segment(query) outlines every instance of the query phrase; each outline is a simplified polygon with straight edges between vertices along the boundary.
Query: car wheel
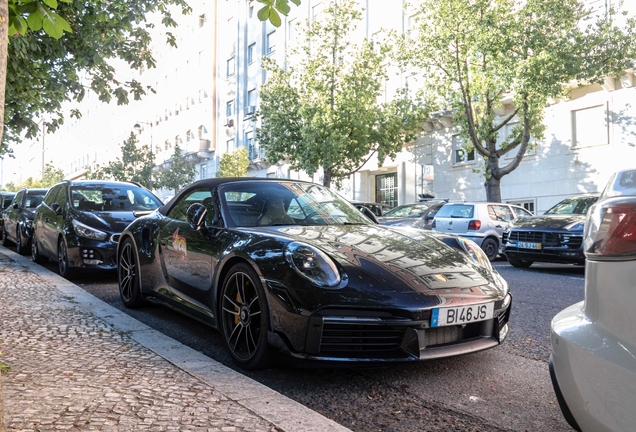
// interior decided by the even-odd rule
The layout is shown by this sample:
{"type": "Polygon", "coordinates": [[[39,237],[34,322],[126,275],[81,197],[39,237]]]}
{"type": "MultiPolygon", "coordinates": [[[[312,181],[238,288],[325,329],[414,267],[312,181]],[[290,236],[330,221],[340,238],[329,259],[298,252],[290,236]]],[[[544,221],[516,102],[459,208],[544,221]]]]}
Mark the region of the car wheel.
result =
{"type": "Polygon", "coordinates": [[[22,241],[22,237],[20,233],[20,229],[18,226],[16,233],[15,249],[18,254],[22,255],[26,254],[28,249],[23,245],[22,241]]]}
{"type": "Polygon", "coordinates": [[[71,269],[68,257],[68,253],[66,245],[64,240],[60,239],[58,243],[58,266],[59,274],[66,279],[70,279],[74,274],[73,268],[71,269]]]}
{"type": "Polygon", "coordinates": [[[40,264],[44,263],[48,261],[48,258],[40,254],[37,245],[37,241],[33,237],[31,240],[31,259],[36,263],[40,264]]]}
{"type": "Polygon", "coordinates": [[[123,243],[119,253],[117,270],[119,291],[121,299],[125,307],[130,308],[135,308],[143,305],[144,301],[141,291],[140,281],[141,281],[138,262],[134,247],[134,243],[131,239],[127,238],[123,243]]]}
{"type": "Polygon", "coordinates": [[[6,229],[5,228],[3,224],[2,231],[2,245],[6,247],[9,246],[10,243],[7,237],[6,229]]]}
{"type": "Polygon", "coordinates": [[[529,268],[533,263],[533,261],[525,260],[520,259],[508,256],[507,255],[507,259],[510,264],[514,267],[519,268],[529,268]]]}
{"type": "Polygon", "coordinates": [[[224,340],[235,362],[245,369],[252,370],[265,367],[269,359],[269,349],[267,339],[267,334],[269,326],[269,315],[267,303],[262,285],[255,271],[248,264],[240,263],[232,267],[223,284],[220,300],[219,313],[220,320],[219,327],[224,340]]]}
{"type": "Polygon", "coordinates": [[[490,238],[486,238],[481,245],[482,250],[484,251],[490,261],[494,261],[497,257],[499,252],[499,246],[498,242],[494,239],[490,238]]]}

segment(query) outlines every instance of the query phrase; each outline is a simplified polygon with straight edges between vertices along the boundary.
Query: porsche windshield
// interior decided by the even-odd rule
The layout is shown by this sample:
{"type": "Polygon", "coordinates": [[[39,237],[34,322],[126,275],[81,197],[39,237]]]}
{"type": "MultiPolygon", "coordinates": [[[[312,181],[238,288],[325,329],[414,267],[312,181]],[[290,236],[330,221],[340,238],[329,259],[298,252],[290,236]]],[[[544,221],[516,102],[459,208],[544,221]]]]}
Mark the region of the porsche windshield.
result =
{"type": "Polygon", "coordinates": [[[354,224],[369,224],[370,220],[348,202],[324,187],[310,183],[292,182],[257,181],[244,181],[224,185],[219,188],[220,196],[224,206],[228,225],[245,227],[293,225],[331,225],[354,224]]]}

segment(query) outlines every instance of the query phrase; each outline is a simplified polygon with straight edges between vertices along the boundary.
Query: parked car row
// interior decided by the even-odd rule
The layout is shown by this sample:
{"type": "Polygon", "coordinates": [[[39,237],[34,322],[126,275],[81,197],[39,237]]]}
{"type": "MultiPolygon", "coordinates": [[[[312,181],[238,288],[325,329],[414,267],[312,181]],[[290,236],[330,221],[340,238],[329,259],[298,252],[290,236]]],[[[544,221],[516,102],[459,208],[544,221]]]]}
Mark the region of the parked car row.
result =
{"type": "Polygon", "coordinates": [[[487,257],[474,242],[456,236],[420,230],[380,225],[369,220],[353,205],[321,185],[288,179],[204,179],[185,188],[165,205],[145,189],[128,182],[63,182],[51,187],[35,210],[30,225],[32,259],[37,262],[50,258],[58,261],[60,274],[70,276],[75,268],[117,269],[120,296],[125,307],[140,307],[148,300],[163,303],[218,329],[236,363],[249,370],[265,366],[273,349],[299,359],[345,362],[398,362],[440,358],[490,349],[502,343],[509,336],[509,318],[512,299],[506,282],[491,265],[487,257]]]}

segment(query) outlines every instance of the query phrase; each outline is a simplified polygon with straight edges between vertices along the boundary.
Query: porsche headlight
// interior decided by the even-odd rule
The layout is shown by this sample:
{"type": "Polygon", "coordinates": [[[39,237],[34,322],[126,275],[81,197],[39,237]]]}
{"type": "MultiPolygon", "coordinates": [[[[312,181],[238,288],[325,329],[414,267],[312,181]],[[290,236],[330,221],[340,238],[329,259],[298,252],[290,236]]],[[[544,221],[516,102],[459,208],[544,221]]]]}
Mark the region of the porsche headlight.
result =
{"type": "Polygon", "coordinates": [[[460,237],[458,237],[457,240],[460,245],[467,254],[476,261],[485,267],[492,271],[492,266],[487,256],[484,252],[476,243],[471,240],[460,237]]]}
{"type": "Polygon", "coordinates": [[[285,256],[287,260],[298,273],[318,286],[323,287],[335,287],[340,283],[341,278],[335,263],[324,253],[318,249],[308,245],[296,242],[288,244],[285,252],[285,256]]]}
{"type": "Polygon", "coordinates": [[[101,241],[107,238],[108,234],[104,232],[90,227],[73,219],[72,224],[75,232],[78,236],[101,241]]]}

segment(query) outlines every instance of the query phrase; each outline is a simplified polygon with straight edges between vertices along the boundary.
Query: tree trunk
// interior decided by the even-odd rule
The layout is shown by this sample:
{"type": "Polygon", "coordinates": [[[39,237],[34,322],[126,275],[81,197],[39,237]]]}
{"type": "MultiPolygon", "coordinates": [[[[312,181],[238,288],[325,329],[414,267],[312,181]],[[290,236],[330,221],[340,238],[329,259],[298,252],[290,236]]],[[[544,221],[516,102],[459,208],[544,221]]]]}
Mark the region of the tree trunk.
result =
{"type": "Polygon", "coordinates": [[[488,202],[501,202],[500,179],[490,175],[490,178],[487,178],[485,182],[486,196],[488,202]]]}
{"type": "Polygon", "coordinates": [[[332,175],[331,170],[327,169],[323,169],[323,186],[328,187],[330,187],[332,179],[332,175]]]}
{"type": "MultiPolygon", "coordinates": [[[[8,43],[8,0],[0,0],[0,142],[2,142],[2,136],[4,128],[4,115],[5,99],[6,79],[8,43]]],[[[3,146],[0,149],[0,154],[4,154],[5,150],[3,146]]]]}

